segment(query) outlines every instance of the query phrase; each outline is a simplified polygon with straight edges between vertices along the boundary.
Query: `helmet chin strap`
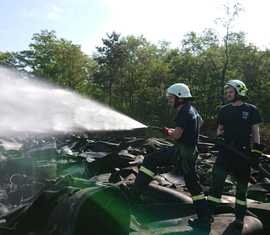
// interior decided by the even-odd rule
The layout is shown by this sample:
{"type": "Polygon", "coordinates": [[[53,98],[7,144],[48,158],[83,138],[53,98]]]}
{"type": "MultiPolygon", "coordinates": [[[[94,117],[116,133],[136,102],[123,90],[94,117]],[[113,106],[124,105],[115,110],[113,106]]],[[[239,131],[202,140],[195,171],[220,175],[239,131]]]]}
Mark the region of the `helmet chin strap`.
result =
{"type": "Polygon", "coordinates": [[[176,108],[176,110],[179,106],[184,104],[186,102],[184,101],[183,100],[178,98],[179,97],[175,97],[174,108],[176,108]]]}
{"type": "Polygon", "coordinates": [[[239,96],[238,91],[237,93],[236,89],[233,90],[235,90],[235,94],[234,98],[231,102],[233,103],[237,101],[241,100],[241,96],[239,96]]]}
{"type": "Polygon", "coordinates": [[[234,100],[233,98],[232,103],[237,102],[235,101],[241,100],[238,98],[240,98],[237,93],[234,97],[234,100]]]}

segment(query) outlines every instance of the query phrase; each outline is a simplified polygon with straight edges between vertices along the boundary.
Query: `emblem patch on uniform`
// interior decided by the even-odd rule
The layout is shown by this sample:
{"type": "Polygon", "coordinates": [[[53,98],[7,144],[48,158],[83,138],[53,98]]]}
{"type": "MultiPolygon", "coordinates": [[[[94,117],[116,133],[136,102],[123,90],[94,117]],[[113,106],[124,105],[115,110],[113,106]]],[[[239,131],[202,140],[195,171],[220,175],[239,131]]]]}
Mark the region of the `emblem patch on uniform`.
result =
{"type": "Polygon", "coordinates": [[[250,112],[243,111],[242,114],[242,119],[246,119],[244,120],[248,119],[249,113],[250,112]]]}

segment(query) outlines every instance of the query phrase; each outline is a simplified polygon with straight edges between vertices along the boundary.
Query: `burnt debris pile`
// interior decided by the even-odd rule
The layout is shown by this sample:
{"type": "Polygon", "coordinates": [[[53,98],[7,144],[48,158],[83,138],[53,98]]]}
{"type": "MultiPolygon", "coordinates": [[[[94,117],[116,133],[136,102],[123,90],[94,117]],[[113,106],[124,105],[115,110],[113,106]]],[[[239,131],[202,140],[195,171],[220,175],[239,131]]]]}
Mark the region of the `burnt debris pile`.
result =
{"type": "MultiPolygon", "coordinates": [[[[0,143],[0,166],[1,170],[0,181],[0,234],[40,235],[47,234],[55,235],[96,234],[179,234],[192,233],[192,229],[186,223],[188,217],[194,214],[192,201],[180,172],[173,166],[157,168],[157,174],[145,192],[138,198],[131,194],[130,190],[138,172],[139,167],[146,155],[163,147],[172,145],[172,143],[162,138],[147,138],[143,136],[94,136],[84,133],[38,138],[1,138],[0,143]]],[[[270,177],[259,169],[253,169],[250,181],[248,195],[248,215],[245,219],[250,226],[241,234],[269,234],[270,202],[270,177]]],[[[221,206],[217,208],[217,223],[213,226],[217,234],[223,234],[225,226],[233,219],[235,187],[234,177],[229,177],[226,181],[221,206]]],[[[208,143],[206,138],[202,137],[199,146],[200,155],[197,164],[199,176],[206,193],[211,185],[212,169],[217,153],[212,143],[208,143]]],[[[266,172],[270,171],[270,158],[266,156],[259,161],[266,172]]]]}

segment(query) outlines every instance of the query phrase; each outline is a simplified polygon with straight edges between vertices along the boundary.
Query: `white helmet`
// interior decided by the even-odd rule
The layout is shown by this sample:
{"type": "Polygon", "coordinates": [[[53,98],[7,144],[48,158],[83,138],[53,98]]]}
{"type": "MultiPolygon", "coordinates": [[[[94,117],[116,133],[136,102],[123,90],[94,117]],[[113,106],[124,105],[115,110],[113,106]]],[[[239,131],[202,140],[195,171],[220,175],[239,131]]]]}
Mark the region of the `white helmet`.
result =
{"type": "Polygon", "coordinates": [[[239,96],[246,96],[246,94],[248,90],[244,82],[243,82],[239,80],[230,80],[226,83],[225,88],[225,89],[230,86],[234,88],[235,88],[236,91],[239,96]]]}
{"type": "Polygon", "coordinates": [[[182,83],[176,83],[172,85],[167,89],[167,95],[170,95],[171,94],[176,96],[180,98],[191,98],[192,96],[190,92],[190,90],[188,86],[186,84],[182,83]]]}

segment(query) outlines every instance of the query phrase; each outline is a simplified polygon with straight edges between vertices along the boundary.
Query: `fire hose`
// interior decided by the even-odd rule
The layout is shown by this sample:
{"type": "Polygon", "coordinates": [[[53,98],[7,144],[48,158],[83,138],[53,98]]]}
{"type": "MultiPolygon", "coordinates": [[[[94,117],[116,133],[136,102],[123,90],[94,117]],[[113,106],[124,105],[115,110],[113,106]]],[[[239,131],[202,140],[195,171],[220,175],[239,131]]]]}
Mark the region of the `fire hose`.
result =
{"type": "MultiPolygon", "coordinates": [[[[219,146],[220,144],[223,148],[232,152],[243,159],[249,162],[250,164],[252,161],[252,159],[246,154],[240,150],[224,142],[220,143],[219,141],[219,146]]],[[[268,178],[270,178],[270,172],[263,167],[261,163],[259,163],[257,167],[260,172],[265,176],[268,178]]],[[[208,142],[213,144],[217,144],[217,140],[215,139],[210,138],[207,136],[200,135],[199,137],[207,140],[208,142]]],[[[162,128],[157,126],[150,126],[148,127],[154,130],[157,130],[162,131],[162,128]]],[[[269,155],[263,154],[262,153],[262,157],[270,158],[269,157],[269,155]]]]}
{"type": "MultiPolygon", "coordinates": [[[[247,155],[247,154],[236,148],[224,142],[218,142],[219,145],[225,149],[230,151],[243,159],[250,163],[252,163],[252,161],[251,157],[247,155]]],[[[270,172],[263,167],[261,163],[259,163],[257,167],[260,172],[268,178],[270,178],[270,172]]],[[[206,136],[203,136],[201,137],[206,139],[211,143],[215,144],[217,143],[216,139],[212,139],[206,136]]],[[[262,154],[262,157],[264,157],[268,158],[268,155],[264,154],[262,154]]]]}

